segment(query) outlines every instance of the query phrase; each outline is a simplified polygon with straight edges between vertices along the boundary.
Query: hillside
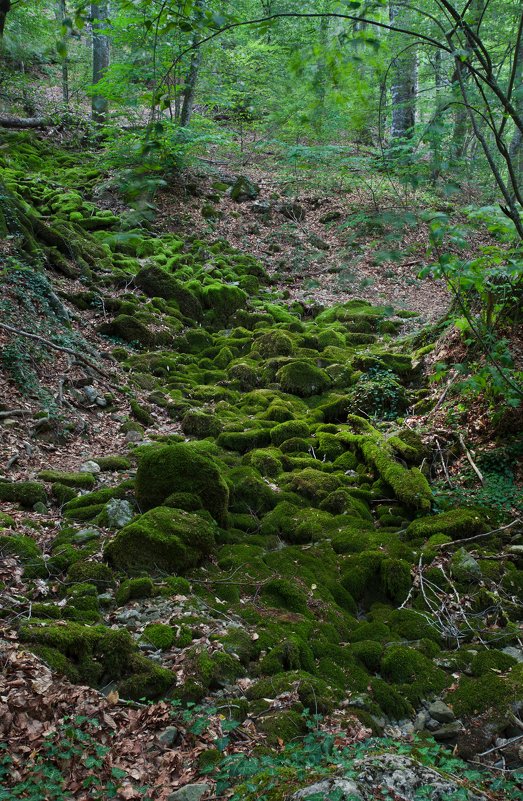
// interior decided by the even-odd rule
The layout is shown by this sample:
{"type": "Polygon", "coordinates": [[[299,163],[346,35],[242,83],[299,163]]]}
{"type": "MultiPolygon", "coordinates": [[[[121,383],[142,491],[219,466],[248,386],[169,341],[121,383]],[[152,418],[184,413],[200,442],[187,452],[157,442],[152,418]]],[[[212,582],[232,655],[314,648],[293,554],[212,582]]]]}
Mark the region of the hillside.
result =
{"type": "Polygon", "coordinates": [[[407,230],[413,261],[381,283],[375,262],[364,257],[352,287],[336,285],[328,269],[343,262],[339,231],[320,219],[340,212],[342,200],[300,195],[286,216],[269,177],[255,197],[233,201],[230,180],[196,177],[191,201],[177,183],[161,189],[155,223],[136,225],[130,210],[106,191],[95,149],[55,142],[50,134],[2,133],[0,381],[0,442],[2,660],[2,798],[37,798],[43,780],[48,798],[106,799],[306,798],[298,792],[311,784],[320,798],[373,798],[381,784],[403,799],[430,785],[433,798],[517,798],[523,758],[522,536],[520,411],[504,419],[500,440],[484,406],[433,382],[434,364],[462,347],[447,319],[450,297],[439,279],[416,279],[427,232],[407,230]],[[292,272],[292,256],[305,240],[326,271],[292,272]],[[400,770],[412,777],[403,789],[390,778],[400,770]]]}

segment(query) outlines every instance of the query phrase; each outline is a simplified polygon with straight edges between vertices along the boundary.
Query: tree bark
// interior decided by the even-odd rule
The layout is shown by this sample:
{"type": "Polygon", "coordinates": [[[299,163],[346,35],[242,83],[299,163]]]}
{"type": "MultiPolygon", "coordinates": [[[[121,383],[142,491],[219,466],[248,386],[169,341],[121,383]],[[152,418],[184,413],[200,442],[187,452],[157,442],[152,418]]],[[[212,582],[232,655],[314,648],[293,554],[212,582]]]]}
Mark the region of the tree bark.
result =
{"type": "Polygon", "coordinates": [[[50,118],[42,117],[20,118],[15,116],[2,114],[0,117],[0,127],[18,129],[38,128],[47,127],[53,124],[50,118]]]}
{"type": "MultiPolygon", "coordinates": [[[[197,29],[193,37],[192,44],[194,48],[191,55],[191,59],[188,71],[185,80],[182,108],[180,114],[180,125],[185,128],[189,125],[192,115],[196,90],[197,79],[202,58],[201,48],[199,46],[200,37],[197,29]]],[[[200,10],[202,5],[201,0],[196,3],[196,10],[200,10]]]]}
{"type": "MultiPolygon", "coordinates": [[[[69,104],[69,86],[68,63],[66,48],[66,35],[62,34],[61,38],[64,54],[60,54],[62,62],[61,64],[62,80],[62,96],[65,104],[69,104]]],[[[55,17],[60,26],[62,27],[67,14],[66,4],[66,0],[56,0],[55,7],[55,17]]]]}
{"type": "MultiPolygon", "coordinates": [[[[516,185],[511,194],[515,200],[517,189],[523,195],[523,132],[518,128],[516,128],[509,146],[509,157],[512,163],[516,185]]],[[[523,35],[519,40],[517,48],[514,54],[515,63],[514,68],[515,79],[514,86],[514,102],[518,114],[523,116],[523,35]]]]}
{"type": "Polygon", "coordinates": [[[0,39],[2,38],[4,33],[6,21],[7,14],[11,9],[11,0],[0,0],[0,39]]]}
{"type": "MultiPolygon", "coordinates": [[[[392,102],[392,111],[391,134],[393,140],[412,138],[415,123],[416,109],[417,67],[417,54],[415,46],[410,46],[394,58],[392,69],[392,84],[391,88],[392,102]]],[[[401,15],[401,6],[391,2],[389,9],[390,24],[398,23],[401,27],[402,20],[397,18],[401,15]]]]}
{"type": "MultiPolygon", "coordinates": [[[[93,72],[93,84],[95,87],[99,83],[110,64],[110,46],[109,39],[105,31],[107,27],[108,9],[108,2],[104,1],[99,3],[91,3],[92,32],[93,72]]],[[[99,124],[105,124],[107,119],[108,107],[108,102],[106,98],[101,95],[93,94],[92,101],[92,117],[93,121],[99,124]]]]}

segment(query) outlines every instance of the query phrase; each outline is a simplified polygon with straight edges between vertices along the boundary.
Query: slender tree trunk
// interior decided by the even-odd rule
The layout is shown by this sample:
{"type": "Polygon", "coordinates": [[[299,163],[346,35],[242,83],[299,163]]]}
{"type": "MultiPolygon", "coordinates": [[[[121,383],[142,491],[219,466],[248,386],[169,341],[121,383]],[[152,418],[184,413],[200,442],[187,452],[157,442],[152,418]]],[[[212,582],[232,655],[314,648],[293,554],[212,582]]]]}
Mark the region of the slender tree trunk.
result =
{"type": "MultiPolygon", "coordinates": [[[[190,64],[185,81],[185,86],[183,94],[183,101],[180,116],[180,124],[183,128],[189,125],[192,115],[196,90],[198,75],[202,57],[200,48],[196,47],[192,54],[190,64]]],[[[196,34],[193,40],[193,44],[198,45],[198,38],[196,34]]]]}
{"type": "Polygon", "coordinates": [[[435,111],[433,119],[432,150],[432,155],[433,165],[431,178],[433,183],[436,183],[441,173],[442,149],[442,132],[441,128],[442,108],[443,71],[442,68],[442,54],[440,50],[436,50],[434,60],[435,111]]]}
{"type": "MultiPolygon", "coordinates": [[[[455,104],[454,109],[454,127],[451,145],[451,151],[455,159],[461,159],[465,154],[467,147],[467,135],[471,129],[468,110],[464,107],[459,78],[455,69],[452,79],[452,91],[455,104]]],[[[474,31],[478,32],[480,27],[484,8],[484,0],[471,0],[469,12],[467,19],[469,24],[474,31]]]]}
{"type": "Polygon", "coordinates": [[[11,0],[0,0],[0,39],[2,38],[4,33],[6,21],[7,14],[11,9],[11,0]]]}
{"type": "MultiPolygon", "coordinates": [[[[108,12],[108,2],[105,0],[102,2],[91,4],[92,30],[93,60],[93,85],[96,86],[103,77],[110,63],[110,48],[109,39],[105,31],[107,26],[108,12]]],[[[100,125],[106,123],[108,108],[108,102],[106,98],[100,95],[94,94],[92,98],[92,120],[100,125]]]]}
{"type": "MultiPolygon", "coordinates": [[[[398,55],[393,61],[391,94],[392,98],[392,112],[391,133],[392,139],[403,139],[411,137],[414,129],[416,112],[417,66],[417,54],[415,46],[410,46],[398,55]]],[[[391,2],[389,9],[390,24],[400,23],[401,5],[397,5],[391,2]]]]}
{"type": "MultiPolygon", "coordinates": [[[[523,194],[523,132],[518,128],[516,128],[509,146],[509,156],[512,162],[517,189],[523,194]]],[[[523,116],[523,37],[521,37],[516,51],[513,56],[516,61],[516,74],[513,100],[519,115],[523,116]]],[[[515,201],[515,193],[513,190],[512,194],[515,201]]]]}
{"type": "MultiPolygon", "coordinates": [[[[61,38],[62,49],[61,57],[62,61],[61,66],[62,88],[62,94],[63,100],[66,105],[69,103],[69,85],[68,64],[68,60],[66,48],[66,35],[62,33],[61,38]]],[[[67,15],[66,0],[56,0],[55,9],[55,18],[61,27],[67,15]]]]}
{"type": "MultiPolygon", "coordinates": [[[[188,71],[185,78],[182,105],[180,115],[180,125],[185,128],[189,125],[192,115],[196,90],[197,80],[202,58],[201,48],[198,46],[200,39],[200,34],[196,27],[192,41],[193,50],[191,55],[191,59],[188,71]]],[[[200,12],[203,5],[202,0],[196,0],[195,7],[195,12],[200,12]]]]}
{"type": "Polygon", "coordinates": [[[324,54],[328,45],[329,17],[322,17],[320,21],[320,30],[319,35],[320,51],[321,55],[316,65],[316,70],[313,85],[316,101],[312,122],[316,135],[321,139],[323,135],[325,122],[325,110],[327,90],[327,66],[324,54]]]}

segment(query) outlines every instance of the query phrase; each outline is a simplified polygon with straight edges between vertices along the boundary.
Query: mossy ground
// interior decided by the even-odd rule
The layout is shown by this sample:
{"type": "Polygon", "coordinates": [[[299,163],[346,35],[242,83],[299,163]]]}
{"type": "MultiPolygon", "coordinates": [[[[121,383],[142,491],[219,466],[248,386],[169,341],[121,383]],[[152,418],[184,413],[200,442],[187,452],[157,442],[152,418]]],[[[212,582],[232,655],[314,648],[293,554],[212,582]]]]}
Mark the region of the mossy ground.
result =
{"type": "MultiPolygon", "coordinates": [[[[96,459],[104,479],[98,489],[95,474],[45,470],[36,482],[0,482],[0,499],[27,508],[49,504],[48,485],[64,526],[44,555],[27,536],[3,528],[0,552],[20,559],[27,580],[60,579],[50,600],[36,609],[45,625],[24,623],[20,634],[52,666],[73,678],[101,685],[104,680],[118,681],[122,693],[137,698],[170,692],[173,674],[143,659],[135,642],[187,654],[186,670],[176,689],[177,697],[194,700],[230,688],[245,674],[257,678],[247,698],[268,738],[302,734],[301,710],[328,712],[344,700],[365,695],[368,714],[396,719],[409,716],[423,701],[445,693],[452,682],[452,667],[446,668],[439,651],[450,648],[447,634],[431,620],[416,585],[421,556],[429,562],[450,541],[486,533],[485,517],[475,509],[458,509],[431,515],[433,499],[425,471],[427,452],[421,440],[400,418],[424,386],[408,340],[398,338],[403,318],[359,300],[325,309],[288,305],[259,262],[223,243],[154,235],[144,227],[116,233],[117,217],[100,209],[81,191],[23,175],[20,163],[6,176],[18,208],[31,207],[30,226],[17,234],[25,268],[71,270],[82,277],[82,289],[66,296],[79,311],[103,308],[106,319],[98,331],[110,344],[128,386],[148,393],[146,400],[129,399],[130,419],[120,422],[124,434],[149,435],[148,445],[135,448],[132,461],[117,454],[96,459]],[[123,610],[169,598],[185,598],[196,621],[158,620],[131,635],[101,626],[123,610]],[[128,501],[136,517],[119,531],[105,528],[103,511],[111,499],[128,501]],[[202,619],[235,624],[215,635],[211,653],[194,642],[202,619]],[[295,702],[283,717],[267,710],[265,698],[292,691],[295,702]],[[137,457],[137,479],[108,483],[104,474],[129,469],[137,457]],[[59,626],[56,610],[64,607],[70,616],[59,626]],[[162,429],[154,427],[156,409],[164,415],[162,429]],[[44,248],[43,236],[53,239],[56,253],[44,248]],[[86,520],[95,532],[85,534],[86,520]]],[[[477,660],[454,694],[455,709],[471,715],[489,698],[519,694],[516,669],[503,660],[477,660]]],[[[499,582],[513,598],[523,589],[521,564],[517,560],[493,574],[487,545],[479,555],[483,580],[499,582]]],[[[517,642],[517,628],[502,616],[500,646],[517,642]]],[[[468,636],[464,622],[453,635],[459,644],[468,636]]],[[[430,575],[433,586],[444,580],[436,566],[430,575]]],[[[523,616],[519,603],[512,601],[511,617],[523,616]]],[[[487,611],[492,598],[474,600],[487,611]]]]}

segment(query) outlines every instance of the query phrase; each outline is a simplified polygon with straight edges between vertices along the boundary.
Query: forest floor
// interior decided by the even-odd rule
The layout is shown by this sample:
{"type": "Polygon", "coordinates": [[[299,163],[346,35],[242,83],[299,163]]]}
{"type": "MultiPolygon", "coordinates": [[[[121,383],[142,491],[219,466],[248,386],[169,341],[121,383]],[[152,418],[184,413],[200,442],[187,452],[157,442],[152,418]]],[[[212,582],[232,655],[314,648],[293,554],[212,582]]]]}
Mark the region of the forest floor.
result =
{"type": "MultiPolygon", "coordinates": [[[[228,753],[251,756],[270,735],[257,727],[263,720],[300,707],[299,682],[258,701],[268,706],[247,716],[233,733],[227,732],[226,718],[214,705],[231,703],[220,683],[213,688],[208,719],[185,715],[168,701],[123,700],[111,681],[102,693],[51,671],[45,661],[19,644],[19,623],[37,630],[50,622],[65,630],[71,623],[58,617],[71,601],[65,571],[28,581],[19,557],[8,552],[1,562],[2,604],[8,619],[1,638],[0,733],[10,741],[12,763],[0,759],[0,777],[23,786],[39,801],[38,783],[51,763],[66,775],[66,799],[149,798],[165,801],[179,788],[198,781],[208,783],[203,792],[212,797],[214,784],[201,771],[202,760],[229,736],[228,753]]],[[[94,306],[80,307],[86,281],[47,270],[48,283],[70,314],[70,329],[55,319],[36,294],[35,319],[28,319],[26,302],[35,287],[15,284],[2,287],[13,325],[24,331],[30,326],[45,339],[70,343],[100,369],[64,352],[48,350],[41,359],[35,350],[21,356],[8,332],[0,330],[0,346],[11,353],[10,369],[0,371],[0,459],[2,478],[10,482],[33,481],[44,468],[72,474],[93,460],[110,454],[132,460],[124,469],[95,473],[96,492],[136,478],[134,447],[153,442],[186,440],[176,406],[182,393],[188,398],[184,410],[227,411],[249,430],[253,415],[237,412],[222,386],[210,387],[202,372],[196,385],[183,386],[183,373],[192,356],[157,375],[139,359],[148,355],[133,341],[125,343],[100,335],[99,326],[111,322],[120,304],[131,304],[155,335],[167,332],[165,310],[133,286],[133,276],[104,285],[109,273],[95,270],[89,289],[100,296],[94,306]],[[37,382],[29,387],[12,380],[30,366],[37,382]],[[57,415],[42,414],[43,396],[60,408],[57,415]],[[136,403],[142,411],[142,425],[137,425],[136,403]],[[174,382],[180,369],[181,392],[174,382]]],[[[402,335],[409,335],[438,320],[448,312],[451,299],[442,282],[416,276],[427,262],[428,228],[384,193],[378,203],[365,191],[288,191],[273,170],[260,164],[242,171],[261,187],[255,200],[236,204],[223,189],[238,172],[234,164],[203,174],[194,172],[163,188],[158,196],[157,237],[172,233],[181,238],[209,243],[221,238],[241,252],[256,256],[276,281],[270,291],[289,302],[300,301],[313,320],[319,311],[359,297],[373,304],[417,313],[403,320],[402,335]]],[[[142,598],[115,605],[113,596],[95,619],[113,631],[130,632],[143,651],[171,670],[181,685],[191,677],[196,653],[221,654],[231,630],[241,629],[252,647],[275,620],[294,636],[302,619],[293,609],[265,607],[260,599],[266,579],[236,604],[220,594],[231,577],[227,567],[214,585],[215,557],[195,578],[191,593],[164,594],[164,576],[159,577],[155,598],[142,598]],[[190,647],[175,646],[161,653],[143,643],[143,632],[152,618],[178,630],[185,620],[195,620],[190,647]],[[254,617],[246,621],[240,616],[244,605],[252,604],[254,617]]],[[[407,389],[413,401],[422,383],[433,415],[408,413],[400,425],[421,431],[432,452],[429,461],[438,477],[448,467],[450,484],[469,463],[454,435],[442,386],[424,386],[433,361],[460,351],[459,337],[449,332],[419,363],[424,377],[407,389]]],[[[5,526],[37,543],[47,565],[63,529],[75,535],[95,528],[96,544],[79,551],[88,564],[104,565],[103,546],[116,532],[98,520],[65,518],[63,505],[52,499],[47,508],[21,509],[15,504],[2,504],[5,526]]],[[[351,693],[321,722],[322,731],[335,734],[337,748],[356,745],[370,737],[369,719],[347,712],[351,693]]],[[[306,615],[321,615],[326,607],[325,595],[317,598],[305,567],[303,581],[295,560],[289,574],[308,604],[306,615]]],[[[467,438],[488,439],[488,409],[475,405],[458,421],[467,438]]],[[[399,540],[414,511],[383,537],[377,520],[375,548],[384,554],[397,537],[395,560],[409,551],[399,540]]],[[[480,752],[495,741],[487,718],[479,714],[463,723],[480,752]],[[473,729],[478,721],[488,730],[483,738],[473,729]]],[[[414,730],[411,721],[389,718],[376,728],[393,738],[411,740],[414,730]]],[[[236,701],[257,683],[259,672],[232,681],[236,701]]],[[[302,324],[297,316],[269,330],[294,337],[302,324]]],[[[313,544],[286,547],[281,540],[268,555],[292,550],[306,558],[313,544]]],[[[201,282],[215,264],[198,253],[197,280],[201,282]]],[[[447,685],[450,699],[463,674],[459,663],[447,685]]],[[[394,340],[379,337],[370,347],[396,350],[394,340]]],[[[489,238],[481,231],[471,238],[471,252],[489,238]]],[[[375,677],[365,673],[358,693],[369,689],[375,677]]],[[[284,751],[279,732],[270,742],[276,754],[284,751]]],[[[448,568],[450,556],[438,556],[438,567],[448,568]]],[[[336,564],[355,557],[344,552],[335,556],[336,564]]],[[[410,568],[418,588],[417,555],[410,568]]],[[[272,478],[264,478],[271,492],[279,491],[272,478]]],[[[365,625],[360,607],[354,626],[365,625]]],[[[347,352],[351,358],[365,354],[365,349],[347,352]]],[[[120,211],[108,198],[104,208],[120,211]]],[[[211,329],[213,338],[222,345],[220,334],[211,329]]],[[[515,761],[519,759],[517,747],[509,752],[515,761]]],[[[392,310],[382,313],[399,323],[392,310]]],[[[424,648],[431,655],[430,633],[424,648]]],[[[363,669],[354,661],[354,674],[363,669]]]]}

